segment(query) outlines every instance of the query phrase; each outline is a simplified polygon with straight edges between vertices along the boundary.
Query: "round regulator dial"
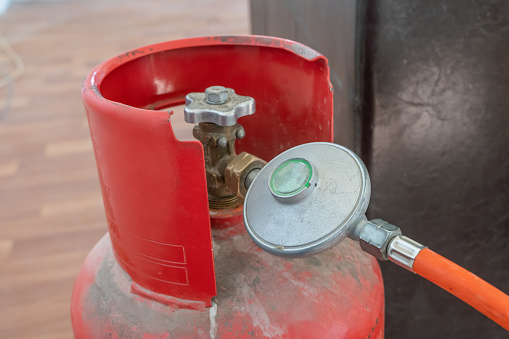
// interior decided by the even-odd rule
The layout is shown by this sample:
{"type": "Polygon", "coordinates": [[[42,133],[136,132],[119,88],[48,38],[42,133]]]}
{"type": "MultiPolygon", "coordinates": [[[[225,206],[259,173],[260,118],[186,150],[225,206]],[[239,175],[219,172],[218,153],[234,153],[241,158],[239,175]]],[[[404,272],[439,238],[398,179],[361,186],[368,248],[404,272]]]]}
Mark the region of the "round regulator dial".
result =
{"type": "Polygon", "coordinates": [[[256,244],[268,252],[283,257],[304,257],[318,253],[335,245],[346,237],[351,227],[357,225],[364,217],[370,198],[370,181],[366,167],[357,155],[350,150],[336,144],[319,142],[300,145],[284,152],[276,157],[263,168],[249,187],[244,204],[244,219],[247,231],[256,244]]]}

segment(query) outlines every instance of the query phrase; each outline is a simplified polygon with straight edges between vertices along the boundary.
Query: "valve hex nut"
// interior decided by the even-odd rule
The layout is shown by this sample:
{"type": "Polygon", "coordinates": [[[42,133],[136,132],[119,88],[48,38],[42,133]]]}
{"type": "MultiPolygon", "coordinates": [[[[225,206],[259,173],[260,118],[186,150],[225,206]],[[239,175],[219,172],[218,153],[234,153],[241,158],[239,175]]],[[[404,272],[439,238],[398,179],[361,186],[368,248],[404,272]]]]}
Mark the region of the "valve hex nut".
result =
{"type": "Polygon", "coordinates": [[[359,235],[359,240],[361,248],[366,252],[374,256],[378,259],[384,261],[389,259],[387,255],[387,249],[388,245],[393,238],[402,234],[400,228],[397,227],[381,219],[374,219],[376,220],[367,221],[360,230],[359,235]]]}
{"type": "Polygon", "coordinates": [[[225,186],[234,194],[242,198],[244,198],[247,192],[247,190],[244,183],[248,174],[255,169],[260,169],[264,167],[266,163],[265,161],[255,156],[245,152],[242,152],[233,159],[227,166],[225,172],[225,186]]]}

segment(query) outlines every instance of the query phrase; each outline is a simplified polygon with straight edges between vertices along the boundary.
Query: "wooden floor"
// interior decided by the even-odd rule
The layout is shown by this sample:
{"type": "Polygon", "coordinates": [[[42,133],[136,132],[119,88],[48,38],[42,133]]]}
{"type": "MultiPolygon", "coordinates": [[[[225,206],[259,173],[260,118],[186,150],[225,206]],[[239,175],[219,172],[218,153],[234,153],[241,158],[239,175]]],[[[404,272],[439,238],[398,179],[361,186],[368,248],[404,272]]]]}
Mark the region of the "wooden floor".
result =
{"type": "MultiPolygon", "coordinates": [[[[25,72],[14,84],[12,96],[7,88],[0,89],[0,210],[0,338],[71,338],[70,299],[74,280],[87,253],[106,231],[106,226],[98,180],[86,118],[80,96],[81,83],[93,66],[124,51],[156,42],[204,35],[245,34],[249,31],[248,1],[218,0],[86,0],[69,0],[65,1],[32,1],[14,2],[6,13],[0,17],[0,31],[24,62],[25,72]]],[[[10,71],[10,66],[5,56],[0,56],[0,75],[10,71]]]]}

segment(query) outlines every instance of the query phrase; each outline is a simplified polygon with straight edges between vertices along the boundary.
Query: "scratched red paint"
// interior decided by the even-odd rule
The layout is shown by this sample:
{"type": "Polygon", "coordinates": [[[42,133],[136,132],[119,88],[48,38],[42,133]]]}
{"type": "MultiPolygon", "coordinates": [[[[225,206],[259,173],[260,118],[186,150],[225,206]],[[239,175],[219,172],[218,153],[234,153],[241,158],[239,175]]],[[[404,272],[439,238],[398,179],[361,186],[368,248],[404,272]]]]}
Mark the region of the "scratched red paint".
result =
{"type": "Polygon", "coordinates": [[[145,339],[163,339],[168,338],[170,337],[170,333],[168,332],[160,334],[157,335],[145,334],[144,334],[142,338],[145,339]]]}
{"type": "MultiPolygon", "coordinates": [[[[375,260],[362,253],[357,244],[346,240],[335,248],[310,259],[293,259],[290,269],[287,260],[272,256],[265,252],[254,252],[255,246],[246,233],[240,231],[232,238],[214,240],[217,276],[218,294],[215,298],[216,316],[216,335],[222,338],[257,337],[320,338],[373,338],[383,338],[384,311],[382,278],[375,260]],[[338,255],[354,252],[358,262],[334,260],[338,255]]],[[[129,285],[132,281],[114,260],[107,236],[98,245],[90,254],[95,257],[99,252],[103,259],[102,267],[87,266],[97,275],[93,284],[74,291],[73,300],[82,300],[77,318],[73,318],[74,329],[82,328],[77,338],[89,338],[102,337],[96,333],[118,333],[118,339],[138,338],[147,333],[158,335],[165,329],[170,329],[170,337],[191,337],[200,335],[209,336],[211,329],[211,308],[198,311],[171,308],[151,300],[139,301],[140,296],[131,295],[129,285]],[[110,309],[101,309],[98,305],[116,305],[110,309]]],[[[79,276],[91,273],[82,270],[79,276]]],[[[244,229],[242,224],[233,227],[244,229]]]]}

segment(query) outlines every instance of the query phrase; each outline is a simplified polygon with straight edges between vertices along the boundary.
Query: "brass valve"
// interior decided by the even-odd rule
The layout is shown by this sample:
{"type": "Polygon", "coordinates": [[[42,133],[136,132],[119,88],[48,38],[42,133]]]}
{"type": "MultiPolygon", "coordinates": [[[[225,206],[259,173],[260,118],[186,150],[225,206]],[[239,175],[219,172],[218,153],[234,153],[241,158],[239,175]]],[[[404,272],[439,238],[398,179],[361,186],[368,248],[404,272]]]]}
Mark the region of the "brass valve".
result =
{"type": "Polygon", "coordinates": [[[236,95],[234,90],[218,86],[213,86],[206,89],[205,93],[191,93],[186,96],[185,119],[187,123],[198,123],[193,130],[193,136],[203,144],[204,152],[209,204],[210,209],[219,209],[234,208],[242,203],[248,188],[257,172],[267,163],[253,155],[243,152],[239,156],[235,152],[235,140],[245,138],[245,129],[236,120],[245,115],[252,115],[255,111],[254,98],[236,95]]]}

